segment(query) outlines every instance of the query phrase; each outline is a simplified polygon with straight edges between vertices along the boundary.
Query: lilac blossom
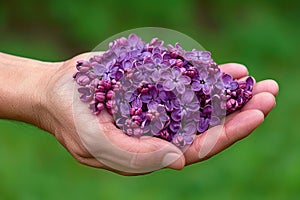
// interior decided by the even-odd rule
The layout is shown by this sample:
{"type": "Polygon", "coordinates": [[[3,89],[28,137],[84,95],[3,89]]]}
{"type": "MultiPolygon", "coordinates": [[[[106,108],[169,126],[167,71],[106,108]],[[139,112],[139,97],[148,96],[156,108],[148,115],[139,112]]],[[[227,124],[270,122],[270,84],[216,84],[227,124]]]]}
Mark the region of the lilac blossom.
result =
{"type": "Polygon", "coordinates": [[[198,76],[194,78],[193,79],[191,87],[193,91],[200,91],[200,90],[204,92],[205,94],[209,94],[211,92],[212,86],[216,81],[215,77],[213,75],[209,74],[207,70],[205,68],[198,72],[198,76]]]}
{"type": "Polygon", "coordinates": [[[163,55],[162,55],[159,53],[154,53],[153,55],[144,61],[145,66],[150,72],[151,70],[151,74],[150,76],[153,82],[156,82],[160,80],[161,78],[161,74],[166,71],[170,67],[170,63],[163,60],[163,55]]]}
{"type": "Polygon", "coordinates": [[[211,56],[210,52],[206,51],[202,51],[196,50],[195,49],[189,52],[185,52],[184,57],[185,58],[188,60],[195,61],[206,62],[211,60],[211,56]]]}
{"type": "Polygon", "coordinates": [[[195,135],[203,133],[211,127],[219,125],[225,116],[241,108],[251,99],[254,80],[251,76],[242,81],[234,80],[231,75],[221,72],[217,64],[212,60],[210,52],[197,50],[185,51],[179,43],[164,47],[164,42],[155,37],[148,43],[143,42],[136,34],[130,34],[128,38],[123,37],[115,40],[109,44],[109,49],[101,55],[95,55],[87,60],[79,60],[76,64],[77,72],[72,76],[79,87],[80,100],[87,103],[89,108],[94,115],[99,115],[104,109],[114,116],[115,125],[129,136],[139,137],[147,135],[157,137],[168,141],[181,148],[191,145],[195,135]]]}
{"type": "Polygon", "coordinates": [[[143,103],[141,99],[140,98],[140,92],[138,90],[134,90],[134,92],[130,91],[129,89],[129,92],[131,92],[131,96],[129,100],[129,103],[130,101],[132,107],[139,108],[143,107],[142,106],[142,102],[143,103]]]}
{"type": "Polygon", "coordinates": [[[183,56],[185,53],[184,49],[181,47],[180,43],[176,43],[175,46],[173,46],[170,44],[167,46],[168,50],[169,50],[172,57],[174,57],[183,56]]]}
{"type": "Polygon", "coordinates": [[[161,100],[165,106],[166,110],[169,111],[173,111],[173,109],[179,109],[180,107],[180,103],[176,95],[171,91],[166,91],[162,90],[161,92],[160,90],[159,96],[161,100]]]}
{"type": "Polygon", "coordinates": [[[198,132],[202,133],[206,131],[209,127],[209,124],[211,119],[212,107],[210,105],[206,105],[208,106],[205,106],[200,114],[200,118],[197,128],[198,132]]]}
{"type": "Polygon", "coordinates": [[[192,144],[193,140],[193,139],[190,135],[186,135],[179,133],[178,133],[174,135],[172,140],[173,144],[174,144],[179,147],[182,148],[188,145],[192,144]]]}
{"type": "Polygon", "coordinates": [[[147,104],[148,108],[148,109],[152,109],[158,105],[161,101],[158,95],[158,91],[156,87],[151,87],[147,93],[142,93],[140,97],[140,98],[142,102],[147,104]]]}
{"type": "Polygon", "coordinates": [[[234,81],[231,75],[227,74],[223,74],[222,77],[223,87],[226,89],[231,90],[235,90],[237,89],[239,85],[237,81],[234,81]]]}
{"type": "Polygon", "coordinates": [[[163,83],[163,86],[166,91],[172,91],[175,89],[176,89],[178,93],[183,94],[185,91],[186,85],[189,85],[191,81],[190,77],[186,76],[181,74],[181,70],[177,67],[175,67],[171,69],[173,70],[169,70],[163,73],[162,76],[165,80],[163,83]]]}
{"type": "Polygon", "coordinates": [[[161,132],[160,131],[164,129],[166,125],[168,125],[170,119],[162,105],[156,105],[147,111],[146,118],[149,122],[148,125],[148,130],[150,127],[150,133],[151,131],[152,135],[157,135],[161,132]]]}
{"type": "Polygon", "coordinates": [[[182,94],[180,104],[181,117],[189,116],[190,114],[195,112],[199,110],[200,106],[198,101],[196,100],[194,91],[188,89],[182,94]]]}

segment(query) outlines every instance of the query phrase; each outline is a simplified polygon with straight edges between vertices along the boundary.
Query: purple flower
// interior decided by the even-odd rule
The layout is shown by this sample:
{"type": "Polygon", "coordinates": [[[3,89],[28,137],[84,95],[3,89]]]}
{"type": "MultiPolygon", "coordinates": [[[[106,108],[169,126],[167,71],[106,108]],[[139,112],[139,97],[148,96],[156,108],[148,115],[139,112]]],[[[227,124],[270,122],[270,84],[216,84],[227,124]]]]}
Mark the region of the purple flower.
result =
{"type": "Polygon", "coordinates": [[[183,147],[187,145],[188,145],[192,144],[193,140],[193,136],[196,132],[196,124],[193,122],[189,122],[191,123],[182,123],[177,134],[175,134],[173,138],[173,142],[176,146],[183,147]]]}
{"type": "Polygon", "coordinates": [[[93,96],[93,95],[90,90],[91,89],[84,87],[82,87],[78,89],[78,92],[82,94],[80,98],[82,100],[80,101],[87,102],[88,102],[92,100],[93,96]]]}
{"type": "Polygon", "coordinates": [[[102,80],[111,80],[111,78],[115,78],[115,75],[118,70],[118,68],[116,67],[114,67],[114,63],[109,63],[108,66],[106,66],[102,64],[96,64],[94,67],[94,71],[96,75],[100,76],[102,80]]]}
{"type": "Polygon", "coordinates": [[[173,144],[174,144],[179,147],[181,148],[187,146],[185,145],[189,145],[192,144],[193,140],[193,139],[190,135],[186,135],[179,133],[177,135],[176,133],[173,137],[173,141],[172,139],[173,144]]]}
{"type": "Polygon", "coordinates": [[[141,38],[134,34],[130,34],[128,38],[128,48],[131,50],[139,49],[139,50],[143,49],[145,44],[144,43],[141,39],[141,38]]]}
{"type": "Polygon", "coordinates": [[[116,120],[116,125],[122,129],[127,135],[132,136],[138,137],[142,136],[144,132],[142,128],[140,126],[140,119],[137,117],[127,118],[129,117],[121,117],[116,120]]]}
{"type": "Polygon", "coordinates": [[[155,105],[157,106],[153,106],[152,109],[149,109],[146,115],[146,117],[148,121],[148,125],[147,127],[152,135],[157,135],[164,129],[166,125],[168,125],[169,120],[170,120],[165,110],[164,106],[160,105],[155,105]]]}
{"type": "Polygon", "coordinates": [[[170,52],[170,53],[173,58],[177,58],[179,56],[183,56],[185,52],[181,46],[180,43],[176,43],[175,46],[175,47],[169,44],[167,47],[170,52]]]}
{"type": "Polygon", "coordinates": [[[124,59],[122,62],[122,69],[126,71],[128,71],[132,70],[133,66],[133,64],[134,60],[132,59],[124,59]]]}
{"type": "Polygon", "coordinates": [[[129,101],[130,102],[132,107],[140,108],[142,107],[142,103],[143,103],[140,98],[140,94],[138,90],[134,90],[134,92],[133,92],[130,90],[127,92],[132,94],[131,95],[129,101]]]}
{"type": "Polygon", "coordinates": [[[197,61],[204,62],[211,61],[211,56],[210,52],[206,51],[200,51],[193,49],[192,51],[188,52],[187,51],[184,55],[184,59],[185,58],[190,61],[197,61]]]}
{"type": "Polygon", "coordinates": [[[206,69],[202,69],[202,70],[197,73],[199,73],[198,76],[193,79],[192,85],[191,87],[193,91],[203,91],[203,93],[208,94],[210,93],[213,85],[216,81],[215,77],[210,75],[206,69]]]}
{"type": "Polygon", "coordinates": [[[130,103],[130,99],[132,95],[132,92],[130,91],[120,91],[122,92],[117,92],[114,97],[113,100],[114,102],[115,100],[117,107],[118,105],[118,109],[120,112],[120,114],[124,116],[125,115],[129,115],[130,113],[130,109],[131,107],[129,103],[130,103]]]}
{"type": "Polygon", "coordinates": [[[78,75],[77,79],[76,77],[76,83],[77,81],[78,85],[83,86],[85,86],[90,83],[90,80],[88,76],[84,75],[78,75]]]}
{"type": "Polygon", "coordinates": [[[196,124],[192,121],[193,122],[185,123],[185,122],[181,124],[181,127],[179,131],[180,133],[186,135],[190,136],[194,134],[195,133],[197,129],[196,124]]]}
{"type": "Polygon", "coordinates": [[[91,67],[90,63],[89,62],[84,60],[79,60],[81,61],[77,61],[76,67],[79,72],[85,73],[89,71],[91,67]]]}
{"type": "Polygon", "coordinates": [[[177,67],[173,67],[172,70],[168,70],[163,73],[162,76],[165,80],[163,83],[163,88],[167,91],[171,91],[175,89],[176,89],[178,93],[182,94],[186,91],[185,90],[186,85],[190,84],[191,80],[190,77],[186,76],[181,74],[181,70],[177,67]]]}
{"type": "Polygon", "coordinates": [[[192,117],[194,113],[198,111],[200,107],[199,102],[195,97],[194,92],[191,90],[189,89],[185,91],[185,93],[181,96],[179,109],[175,109],[171,114],[171,116],[172,120],[177,122],[182,121],[183,117],[190,118],[192,117]]]}
{"type": "Polygon", "coordinates": [[[246,80],[246,85],[245,90],[248,91],[252,91],[254,84],[254,79],[252,77],[248,77],[246,80]]]}
{"type": "Polygon", "coordinates": [[[181,97],[180,104],[181,117],[187,116],[191,113],[198,111],[200,107],[198,100],[195,98],[195,94],[192,90],[188,89],[183,93],[181,97]]]}
{"type": "Polygon", "coordinates": [[[225,89],[231,90],[235,90],[237,89],[239,85],[237,81],[233,81],[233,79],[231,75],[227,74],[223,74],[222,77],[222,81],[225,89]]]}
{"type": "Polygon", "coordinates": [[[208,106],[205,106],[200,114],[200,118],[197,129],[198,131],[198,132],[202,133],[206,131],[209,127],[210,119],[211,119],[212,107],[210,105],[206,105],[208,106]]]}
{"type": "Polygon", "coordinates": [[[154,53],[153,55],[144,61],[145,66],[151,73],[151,78],[153,81],[154,82],[158,82],[161,78],[161,74],[167,70],[170,66],[169,62],[165,62],[163,59],[162,55],[159,53],[154,53]]]}
{"type": "Polygon", "coordinates": [[[121,48],[127,45],[127,39],[124,37],[120,37],[122,38],[117,39],[112,42],[109,43],[109,49],[112,51],[116,51],[118,49],[123,49],[121,48]]]}
{"type": "Polygon", "coordinates": [[[180,108],[180,104],[179,100],[178,100],[176,95],[171,91],[165,91],[163,90],[159,92],[159,96],[161,100],[164,104],[166,108],[167,111],[173,111],[173,109],[178,109],[180,108]]]}
{"type": "Polygon", "coordinates": [[[149,42],[148,46],[153,49],[153,48],[158,47],[162,47],[164,43],[165,42],[158,39],[159,38],[154,38],[149,42]]]}
{"type": "Polygon", "coordinates": [[[157,137],[171,142],[182,149],[193,142],[196,132],[203,133],[210,127],[219,125],[225,114],[229,114],[239,109],[248,102],[252,95],[254,80],[251,76],[243,81],[233,80],[232,76],[221,72],[217,64],[212,60],[210,52],[194,50],[186,52],[178,43],[164,47],[163,42],[155,38],[146,44],[136,34],[132,34],[127,38],[119,38],[109,44],[109,50],[100,55],[96,55],[87,60],[79,60],[76,65],[77,72],[72,76],[79,86],[80,100],[86,102],[94,115],[99,115],[105,108],[109,114],[114,115],[115,123],[123,132],[130,136],[140,137],[145,135],[157,137]]]}
{"type": "Polygon", "coordinates": [[[151,72],[143,65],[142,65],[138,67],[134,72],[133,78],[132,76],[133,82],[135,82],[137,84],[143,81],[146,82],[151,82],[150,77],[151,72]]]}
{"type": "Polygon", "coordinates": [[[147,105],[148,109],[152,109],[158,105],[161,101],[158,95],[158,89],[157,91],[156,87],[151,87],[147,93],[142,93],[140,97],[140,98],[143,103],[147,103],[147,105]]]}
{"type": "Polygon", "coordinates": [[[163,139],[170,142],[172,141],[173,135],[169,133],[170,132],[166,129],[163,130],[159,133],[153,136],[155,136],[159,138],[163,139]]]}

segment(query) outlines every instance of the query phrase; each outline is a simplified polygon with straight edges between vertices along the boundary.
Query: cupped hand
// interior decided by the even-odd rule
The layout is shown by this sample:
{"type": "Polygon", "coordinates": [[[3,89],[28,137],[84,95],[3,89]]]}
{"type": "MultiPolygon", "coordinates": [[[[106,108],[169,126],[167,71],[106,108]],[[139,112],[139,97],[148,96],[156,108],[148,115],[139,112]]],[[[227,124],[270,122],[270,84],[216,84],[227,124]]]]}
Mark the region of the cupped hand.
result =
{"type": "MultiPolygon", "coordinates": [[[[149,137],[133,138],[126,135],[114,125],[114,118],[106,112],[103,112],[97,117],[91,114],[86,104],[80,101],[77,86],[71,77],[75,71],[76,61],[89,58],[90,54],[82,54],[62,63],[56,63],[53,69],[53,75],[49,74],[49,78],[45,95],[42,99],[43,109],[40,110],[40,116],[39,126],[44,129],[52,133],[57,139],[72,155],[79,162],[89,166],[106,169],[124,175],[136,175],[148,173],[167,167],[173,169],[182,169],[184,166],[204,160],[214,155],[228,147],[237,141],[247,136],[258,126],[262,123],[265,117],[275,105],[275,97],[278,91],[278,87],[277,83],[271,80],[267,80],[256,83],[253,90],[253,97],[242,110],[233,113],[227,117],[224,126],[215,127],[202,134],[196,136],[195,141],[184,153],[174,145],[166,141],[153,137],[149,137]]],[[[244,66],[237,64],[226,64],[220,66],[221,70],[233,76],[234,78],[241,79],[247,76],[248,72],[244,66]]]]}

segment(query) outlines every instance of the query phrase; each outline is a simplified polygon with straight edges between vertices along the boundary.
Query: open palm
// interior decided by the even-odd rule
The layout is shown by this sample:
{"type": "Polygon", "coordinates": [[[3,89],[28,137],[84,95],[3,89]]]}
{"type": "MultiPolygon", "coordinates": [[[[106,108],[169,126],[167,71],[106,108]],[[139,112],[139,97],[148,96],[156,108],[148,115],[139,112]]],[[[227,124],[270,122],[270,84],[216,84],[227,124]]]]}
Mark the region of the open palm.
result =
{"type": "MultiPolygon", "coordinates": [[[[60,143],[81,163],[91,166],[106,169],[124,175],[135,175],[148,173],[162,168],[167,167],[174,169],[181,169],[185,166],[204,160],[214,155],[228,147],[234,143],[250,134],[258,125],[262,123],[265,117],[275,105],[275,97],[278,91],[277,83],[271,80],[267,80],[256,83],[253,90],[253,97],[242,110],[233,113],[227,117],[224,126],[215,127],[196,137],[194,143],[187,149],[183,152],[171,143],[157,138],[151,137],[133,138],[126,135],[113,124],[114,120],[112,116],[105,112],[103,112],[97,117],[91,114],[86,104],[80,102],[76,86],[71,78],[75,70],[76,61],[80,59],[86,59],[88,55],[83,54],[63,63],[57,63],[55,74],[50,78],[47,90],[47,99],[49,100],[47,108],[43,113],[44,117],[40,124],[42,128],[54,134],[60,143]]],[[[241,79],[247,76],[248,72],[244,66],[237,64],[225,64],[220,66],[221,70],[233,76],[234,78],[241,79]]]]}

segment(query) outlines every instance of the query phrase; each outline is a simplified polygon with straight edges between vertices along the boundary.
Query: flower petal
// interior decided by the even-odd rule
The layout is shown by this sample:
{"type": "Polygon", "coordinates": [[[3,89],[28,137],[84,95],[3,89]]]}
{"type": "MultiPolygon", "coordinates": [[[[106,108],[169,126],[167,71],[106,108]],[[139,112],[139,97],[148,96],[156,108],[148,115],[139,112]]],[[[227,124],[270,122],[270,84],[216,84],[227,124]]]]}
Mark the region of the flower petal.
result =
{"type": "Polygon", "coordinates": [[[177,133],[179,131],[180,127],[180,123],[176,122],[171,122],[170,125],[170,129],[173,133],[177,133]]]}
{"type": "Polygon", "coordinates": [[[236,90],[238,87],[239,86],[237,81],[234,81],[230,83],[230,88],[228,89],[232,90],[236,90]]]}
{"type": "Polygon", "coordinates": [[[120,103],[120,110],[122,115],[129,115],[130,113],[130,105],[127,103],[124,102],[120,103]]]}
{"type": "Polygon", "coordinates": [[[136,98],[132,103],[132,107],[134,107],[141,108],[142,106],[142,101],[138,98],[136,98]]]}
{"type": "Polygon", "coordinates": [[[163,83],[163,88],[167,91],[172,91],[175,87],[175,85],[173,81],[171,80],[165,80],[163,83]]]}
{"type": "Polygon", "coordinates": [[[183,130],[186,135],[191,135],[195,133],[196,129],[196,124],[192,122],[184,126],[183,130]]]}
{"type": "Polygon", "coordinates": [[[158,103],[154,101],[150,101],[147,105],[148,109],[151,110],[156,110],[158,105],[158,103]]]}
{"type": "Polygon", "coordinates": [[[184,93],[182,94],[181,98],[181,102],[183,103],[187,103],[187,104],[191,102],[192,102],[193,98],[194,100],[195,92],[189,89],[186,89],[184,93]]]}
{"type": "Polygon", "coordinates": [[[216,126],[220,124],[221,122],[221,121],[218,117],[214,116],[212,116],[210,121],[210,125],[212,126],[216,126]]]}
{"type": "Polygon", "coordinates": [[[161,74],[161,78],[166,79],[164,80],[171,79],[172,75],[170,70],[165,70],[167,71],[163,71],[161,74]]]}
{"type": "Polygon", "coordinates": [[[157,70],[153,71],[153,73],[151,75],[151,77],[154,82],[158,82],[159,81],[161,77],[161,73],[157,70]]]}
{"type": "Polygon", "coordinates": [[[201,82],[195,81],[194,81],[191,86],[191,89],[194,91],[200,91],[202,88],[202,84],[199,83],[201,82]]]}
{"type": "Polygon", "coordinates": [[[207,78],[208,74],[207,70],[203,69],[199,71],[199,74],[200,80],[203,80],[207,78]]]}
{"type": "Polygon", "coordinates": [[[152,98],[152,96],[148,93],[142,93],[140,97],[141,101],[144,103],[149,103],[152,98]]]}
{"type": "Polygon", "coordinates": [[[157,65],[161,63],[163,58],[162,57],[160,53],[154,53],[152,56],[152,58],[153,62],[157,65]]]}
{"type": "Polygon", "coordinates": [[[176,88],[178,93],[183,94],[185,91],[185,85],[182,83],[177,83],[176,88]]]}
{"type": "Polygon", "coordinates": [[[200,107],[199,103],[195,100],[194,101],[187,105],[190,112],[191,111],[198,111],[200,107]]]}
{"type": "Polygon", "coordinates": [[[202,133],[206,131],[208,129],[209,125],[209,119],[205,118],[201,118],[200,120],[197,128],[198,132],[202,133]]]}
{"type": "Polygon", "coordinates": [[[97,64],[94,66],[94,70],[95,74],[99,75],[97,76],[102,76],[105,71],[106,73],[107,68],[103,65],[101,64],[97,64]]]}
{"type": "Polygon", "coordinates": [[[159,91],[159,96],[160,98],[163,102],[167,102],[168,98],[167,96],[167,92],[165,91],[161,91],[160,93],[159,91]]]}
{"type": "Polygon", "coordinates": [[[232,76],[228,74],[223,74],[222,76],[222,80],[225,86],[226,85],[230,85],[230,83],[232,80],[232,76]]]}
{"type": "Polygon", "coordinates": [[[171,114],[172,121],[173,119],[174,121],[179,122],[181,119],[181,110],[174,110],[171,114]]]}
{"type": "Polygon", "coordinates": [[[184,75],[179,78],[179,82],[180,82],[186,85],[191,83],[191,78],[187,76],[184,75]]]}
{"type": "Polygon", "coordinates": [[[189,135],[184,135],[184,139],[186,143],[186,145],[189,145],[193,143],[193,137],[192,137],[189,135]]]}

